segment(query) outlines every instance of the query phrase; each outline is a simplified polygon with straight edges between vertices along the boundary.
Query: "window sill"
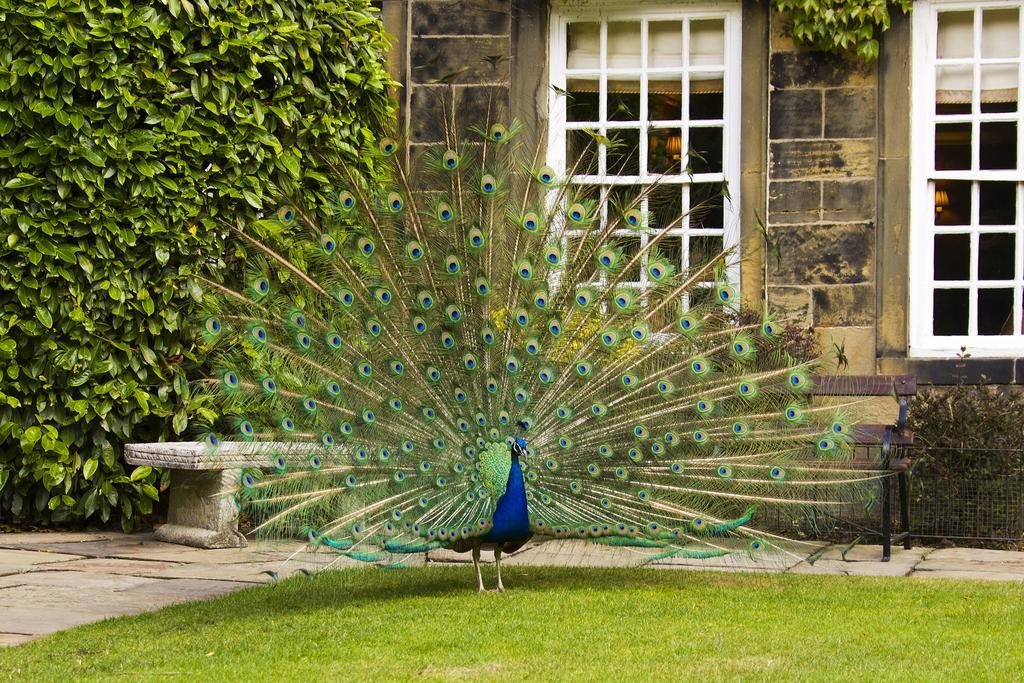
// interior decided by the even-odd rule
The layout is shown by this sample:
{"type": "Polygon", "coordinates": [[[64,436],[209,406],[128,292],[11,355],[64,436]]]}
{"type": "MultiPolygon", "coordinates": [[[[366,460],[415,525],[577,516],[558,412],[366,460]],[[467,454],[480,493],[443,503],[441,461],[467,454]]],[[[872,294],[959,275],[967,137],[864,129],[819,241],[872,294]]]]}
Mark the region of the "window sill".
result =
{"type": "Polygon", "coordinates": [[[906,358],[902,364],[906,374],[916,375],[920,384],[952,385],[962,381],[969,384],[981,382],[983,377],[986,383],[995,384],[1013,384],[1024,380],[1024,358],[970,358],[962,360],[955,358],[930,359],[918,358],[906,358]]]}

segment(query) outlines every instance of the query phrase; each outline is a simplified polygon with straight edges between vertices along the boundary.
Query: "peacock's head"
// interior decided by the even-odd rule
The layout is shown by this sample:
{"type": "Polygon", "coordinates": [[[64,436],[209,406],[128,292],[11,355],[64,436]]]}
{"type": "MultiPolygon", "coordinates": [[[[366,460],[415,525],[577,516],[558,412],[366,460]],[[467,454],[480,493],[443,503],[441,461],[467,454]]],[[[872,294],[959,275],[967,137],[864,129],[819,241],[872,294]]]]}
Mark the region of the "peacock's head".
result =
{"type": "Polygon", "coordinates": [[[528,452],[526,441],[521,437],[516,437],[512,446],[512,456],[525,458],[527,456],[528,452]]]}

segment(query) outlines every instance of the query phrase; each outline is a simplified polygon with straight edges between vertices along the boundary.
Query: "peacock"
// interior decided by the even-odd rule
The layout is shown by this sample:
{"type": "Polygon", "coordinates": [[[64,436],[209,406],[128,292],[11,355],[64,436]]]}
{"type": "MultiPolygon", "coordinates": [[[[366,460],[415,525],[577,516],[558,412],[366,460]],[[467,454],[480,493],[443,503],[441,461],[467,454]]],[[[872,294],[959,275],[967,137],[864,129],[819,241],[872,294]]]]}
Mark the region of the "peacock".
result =
{"type": "MultiPolygon", "coordinates": [[[[399,134],[376,140],[363,151],[359,166],[338,162],[322,203],[291,197],[255,224],[231,229],[238,244],[239,269],[206,278],[201,325],[206,377],[196,384],[218,407],[207,423],[195,426],[212,458],[226,441],[242,441],[260,466],[244,470],[233,498],[258,535],[294,539],[311,553],[393,567],[413,555],[441,549],[471,552],[481,592],[480,551],[494,550],[498,591],[502,591],[501,558],[532,540],[573,539],[634,550],[641,561],[735,555],[766,561],[791,549],[773,519],[847,504],[867,477],[844,463],[851,452],[852,406],[820,405],[811,400],[815,361],[790,356],[781,322],[768,313],[742,311],[729,273],[734,254],[725,250],[685,271],[664,237],[685,215],[658,222],[650,185],[630,197],[573,182],[578,166],[559,172],[545,161],[545,145],[530,138],[518,122],[486,121],[459,127],[455,111],[447,111],[443,142],[412,145],[399,134]],[[643,248],[629,248],[629,238],[644,233],[643,248]],[[630,284],[642,267],[645,288],[630,284]]],[[[590,145],[614,144],[594,133],[590,145]]]]}

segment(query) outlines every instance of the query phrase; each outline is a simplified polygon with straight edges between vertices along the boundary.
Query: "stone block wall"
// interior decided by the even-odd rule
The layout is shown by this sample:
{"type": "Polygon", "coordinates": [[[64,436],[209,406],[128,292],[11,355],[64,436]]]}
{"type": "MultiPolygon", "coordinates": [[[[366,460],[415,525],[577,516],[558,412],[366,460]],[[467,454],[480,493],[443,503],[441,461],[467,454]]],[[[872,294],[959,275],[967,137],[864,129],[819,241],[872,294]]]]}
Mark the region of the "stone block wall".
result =
{"type": "MultiPolygon", "coordinates": [[[[878,116],[878,63],[839,59],[795,44],[788,35],[783,19],[776,13],[767,18],[768,46],[757,33],[754,18],[764,6],[751,0],[745,6],[745,65],[767,56],[767,126],[757,150],[744,157],[744,174],[754,173],[767,155],[766,183],[748,214],[765,214],[769,240],[766,290],[770,304],[782,313],[814,328],[824,351],[832,350],[834,343],[845,350],[848,372],[876,372],[876,347],[878,258],[876,248],[879,141],[878,116]]],[[[416,145],[442,139],[443,123],[439,97],[454,97],[460,124],[517,117],[535,125],[543,119],[547,4],[541,0],[384,0],[385,22],[398,39],[391,63],[404,87],[399,95],[414,154],[416,145]]],[[[758,235],[743,243],[747,257],[759,257],[758,235]]],[[[751,124],[764,125],[763,113],[751,111],[751,124]]]]}
{"type": "Polygon", "coordinates": [[[768,116],[768,189],[767,228],[769,237],[767,291],[769,302],[776,310],[814,328],[823,350],[829,353],[834,343],[845,351],[848,373],[875,373],[876,183],[878,147],[876,104],[878,79],[876,64],[843,60],[796,45],[787,35],[783,18],[774,13],[770,19],[768,116]]]}
{"type": "Polygon", "coordinates": [[[396,53],[390,59],[401,64],[398,77],[405,87],[399,94],[403,122],[410,135],[412,145],[443,140],[445,108],[441,104],[443,98],[453,98],[461,128],[470,123],[507,119],[510,108],[510,80],[512,29],[510,0],[389,0],[391,6],[385,5],[385,21],[397,38],[396,53]]]}

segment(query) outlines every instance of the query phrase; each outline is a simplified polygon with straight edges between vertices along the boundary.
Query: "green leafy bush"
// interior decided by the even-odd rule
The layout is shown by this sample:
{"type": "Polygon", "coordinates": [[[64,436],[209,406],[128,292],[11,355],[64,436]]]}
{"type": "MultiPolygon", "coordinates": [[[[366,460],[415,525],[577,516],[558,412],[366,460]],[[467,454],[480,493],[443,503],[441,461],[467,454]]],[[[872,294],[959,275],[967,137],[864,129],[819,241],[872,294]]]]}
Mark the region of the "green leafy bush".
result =
{"type": "Polygon", "coordinates": [[[791,34],[798,40],[825,51],[834,53],[851,51],[866,59],[876,59],[879,53],[878,34],[890,27],[890,5],[905,13],[911,10],[912,0],[774,0],[775,7],[792,23],[791,34]]]}
{"type": "Polygon", "coordinates": [[[328,201],[326,165],[373,140],[393,114],[383,56],[388,44],[368,0],[309,2],[303,0],[0,0],[0,333],[0,513],[44,521],[119,517],[126,529],[158,499],[159,474],[144,466],[129,473],[118,458],[123,442],[172,438],[206,408],[191,394],[183,370],[191,357],[192,314],[202,295],[196,276],[218,259],[231,226],[248,224],[283,195],[301,195],[307,205],[328,201]]]}

